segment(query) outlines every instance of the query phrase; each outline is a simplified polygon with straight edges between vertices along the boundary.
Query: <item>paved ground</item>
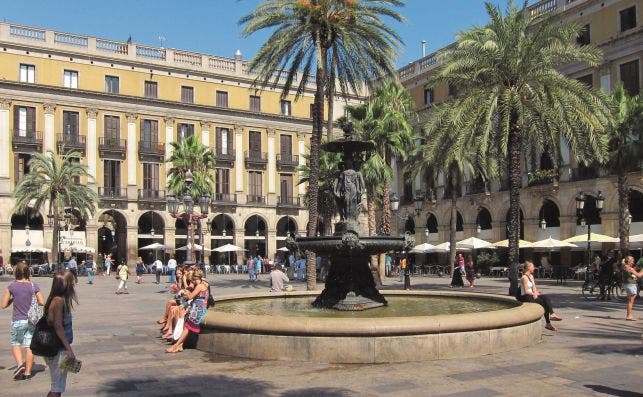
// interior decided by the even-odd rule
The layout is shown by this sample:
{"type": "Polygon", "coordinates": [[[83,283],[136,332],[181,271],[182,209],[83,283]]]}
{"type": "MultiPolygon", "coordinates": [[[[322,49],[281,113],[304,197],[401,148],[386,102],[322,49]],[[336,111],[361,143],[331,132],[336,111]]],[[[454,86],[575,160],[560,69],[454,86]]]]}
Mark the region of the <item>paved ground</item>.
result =
{"type": "MultiPolygon", "coordinates": [[[[570,282],[565,286],[556,286],[554,282],[541,281],[541,290],[551,295],[557,311],[564,319],[556,333],[544,330],[542,343],[524,350],[471,359],[385,365],[339,365],[243,360],[221,357],[212,358],[198,351],[188,350],[178,354],[165,354],[155,323],[168,296],[162,286],[152,284],[150,275],[142,285],[133,284],[129,295],[114,295],[116,280],[98,277],[95,285],[88,285],[83,277],[78,286],[79,303],[74,313],[75,353],[83,362],[82,372],[69,375],[66,396],[299,396],[374,396],[383,395],[406,396],[567,396],[588,395],[643,396],[643,339],[643,311],[640,306],[635,313],[642,321],[625,322],[625,301],[588,302],[579,295],[579,282],[570,282]]],[[[8,343],[8,331],[11,313],[11,309],[0,311],[0,324],[4,324],[0,349],[0,396],[44,396],[49,389],[49,376],[41,359],[37,360],[39,372],[29,381],[16,382],[11,378],[13,364],[8,343]]],[[[210,277],[214,293],[219,295],[268,289],[266,279],[250,286],[241,274],[210,277]]],[[[413,288],[446,289],[448,282],[446,278],[413,277],[413,288]]],[[[481,279],[478,291],[504,293],[506,282],[500,279],[481,279]]],[[[50,278],[35,278],[48,294],[50,278]]],[[[388,279],[386,288],[400,288],[399,280],[388,279]]],[[[9,281],[0,281],[3,292],[9,281]]],[[[303,283],[295,287],[303,290],[303,283]]]]}

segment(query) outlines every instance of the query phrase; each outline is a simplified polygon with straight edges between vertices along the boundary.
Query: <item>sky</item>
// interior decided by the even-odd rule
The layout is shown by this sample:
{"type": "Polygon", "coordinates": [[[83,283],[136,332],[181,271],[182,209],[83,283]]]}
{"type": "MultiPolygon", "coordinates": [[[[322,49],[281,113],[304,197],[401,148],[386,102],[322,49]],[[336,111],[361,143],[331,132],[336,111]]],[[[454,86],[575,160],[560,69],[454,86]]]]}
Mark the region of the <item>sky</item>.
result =
{"type": "MultiPolygon", "coordinates": [[[[180,49],[225,57],[233,57],[237,48],[241,51],[244,59],[250,59],[270,35],[260,32],[246,38],[241,37],[241,28],[238,23],[239,19],[254,9],[261,0],[184,0],[180,1],[162,0],[28,0],[18,1],[0,0],[0,19],[7,22],[50,29],[65,32],[125,41],[131,36],[134,43],[180,49]]],[[[406,24],[390,23],[403,39],[404,44],[395,63],[399,68],[422,57],[422,40],[426,40],[427,54],[453,42],[457,33],[470,27],[483,25],[488,21],[483,0],[407,0],[405,7],[398,10],[407,20],[406,24]]],[[[490,0],[495,4],[505,7],[508,0],[490,0]]]]}

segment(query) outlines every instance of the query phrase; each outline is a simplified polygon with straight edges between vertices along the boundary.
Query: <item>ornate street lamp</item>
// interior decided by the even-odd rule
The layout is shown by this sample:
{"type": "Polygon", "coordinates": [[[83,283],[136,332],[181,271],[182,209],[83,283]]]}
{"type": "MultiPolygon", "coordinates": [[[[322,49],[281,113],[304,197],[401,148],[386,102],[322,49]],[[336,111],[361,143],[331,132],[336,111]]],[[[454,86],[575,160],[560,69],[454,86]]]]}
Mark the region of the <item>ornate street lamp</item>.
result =
{"type": "Polygon", "coordinates": [[[174,195],[168,195],[166,201],[167,199],[167,202],[168,210],[173,217],[177,215],[179,203],[177,199],[174,195]]]}
{"type": "Polygon", "coordinates": [[[480,224],[478,222],[476,225],[476,233],[479,234],[482,232],[482,229],[480,224]]]}
{"type": "Polygon", "coordinates": [[[600,211],[602,211],[604,203],[605,198],[604,197],[602,194],[602,193],[599,189],[596,199],[596,207],[600,213],[600,211]]]}
{"type": "Polygon", "coordinates": [[[585,202],[586,198],[583,192],[582,191],[578,193],[575,199],[576,203],[576,207],[577,211],[583,211],[584,209],[585,202]]]}
{"type": "Polygon", "coordinates": [[[547,228],[547,223],[544,217],[540,220],[539,227],[544,230],[547,228]]]}
{"type": "Polygon", "coordinates": [[[390,210],[394,212],[398,211],[399,207],[400,200],[396,193],[394,192],[393,191],[390,195],[390,210]]]}
{"type": "Polygon", "coordinates": [[[415,212],[418,217],[421,214],[422,210],[422,206],[423,204],[424,198],[421,193],[422,192],[418,190],[415,195],[414,198],[415,212]]]}

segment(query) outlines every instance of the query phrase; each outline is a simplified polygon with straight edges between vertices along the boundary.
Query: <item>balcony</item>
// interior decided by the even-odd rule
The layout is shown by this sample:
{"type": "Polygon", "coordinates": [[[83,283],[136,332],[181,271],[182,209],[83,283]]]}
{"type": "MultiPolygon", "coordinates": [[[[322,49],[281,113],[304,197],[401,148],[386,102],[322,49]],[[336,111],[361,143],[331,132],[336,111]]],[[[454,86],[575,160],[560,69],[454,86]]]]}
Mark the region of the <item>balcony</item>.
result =
{"type": "Polygon", "coordinates": [[[138,189],[138,203],[139,209],[165,209],[166,200],[165,197],[165,190],[147,189],[138,189]]]}
{"type": "Polygon", "coordinates": [[[253,151],[245,151],[245,158],[246,168],[248,169],[261,170],[265,170],[268,162],[267,153],[263,152],[253,151]]]}
{"type": "Polygon", "coordinates": [[[155,141],[151,141],[141,140],[138,146],[139,160],[142,161],[162,163],[165,159],[165,149],[164,144],[155,141]]]}
{"type": "Polygon", "coordinates": [[[535,186],[539,186],[551,184],[558,185],[559,176],[558,169],[542,169],[527,173],[528,183],[528,187],[535,186]]]}
{"type": "Polygon", "coordinates": [[[280,171],[290,172],[294,172],[296,168],[299,164],[299,155],[285,154],[277,154],[277,169],[280,171]]]}
{"type": "Polygon", "coordinates": [[[277,203],[277,207],[300,207],[301,205],[300,197],[279,196],[278,199],[277,203]]]}
{"type": "Polygon", "coordinates": [[[13,136],[12,141],[13,151],[19,153],[23,153],[42,152],[42,136],[41,132],[35,131],[27,131],[15,130],[13,136]]]}
{"type": "Polygon", "coordinates": [[[63,133],[59,133],[57,136],[57,145],[59,153],[63,152],[67,152],[71,150],[76,150],[80,151],[82,156],[85,156],[86,150],[86,137],[82,135],[74,134],[63,133]]]}
{"type": "Polygon", "coordinates": [[[479,180],[475,181],[470,181],[465,183],[465,187],[466,195],[489,194],[489,190],[487,186],[486,182],[479,180]]]}
{"type": "Polygon", "coordinates": [[[126,151],[127,143],[125,139],[117,139],[101,137],[99,139],[99,155],[103,158],[109,159],[124,160],[126,156],[126,151]]]}
{"type": "Polygon", "coordinates": [[[235,160],[235,152],[234,148],[228,147],[227,153],[223,153],[217,148],[216,155],[216,165],[219,167],[233,168],[235,160]]]}
{"type": "Polygon", "coordinates": [[[212,201],[213,203],[224,204],[236,204],[237,200],[236,194],[219,193],[215,193],[213,196],[212,201]]]}
{"type": "Polygon", "coordinates": [[[254,204],[265,205],[266,203],[266,198],[265,196],[249,195],[247,197],[247,203],[250,204],[254,204]]]}
{"type": "Polygon", "coordinates": [[[104,208],[118,208],[125,209],[127,206],[127,189],[119,187],[98,187],[99,207],[104,208]]]}

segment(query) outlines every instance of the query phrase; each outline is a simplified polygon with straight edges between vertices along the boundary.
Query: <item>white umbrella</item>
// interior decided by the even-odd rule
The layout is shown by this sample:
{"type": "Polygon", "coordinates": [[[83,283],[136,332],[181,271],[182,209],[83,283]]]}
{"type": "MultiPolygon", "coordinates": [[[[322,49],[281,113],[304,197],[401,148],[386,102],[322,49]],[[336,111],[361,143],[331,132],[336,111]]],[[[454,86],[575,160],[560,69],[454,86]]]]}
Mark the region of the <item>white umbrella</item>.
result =
{"type": "Polygon", "coordinates": [[[139,250],[169,250],[174,249],[172,248],[174,247],[159,243],[155,243],[139,248],[139,250]]]}
{"type": "Polygon", "coordinates": [[[549,238],[542,240],[534,242],[529,247],[537,250],[541,249],[544,250],[550,250],[562,248],[573,248],[577,247],[573,244],[555,239],[549,237],[549,238]]]}
{"type": "Polygon", "coordinates": [[[428,243],[422,243],[412,248],[409,252],[412,253],[426,253],[435,248],[435,246],[428,243]]]}
{"type": "Polygon", "coordinates": [[[289,250],[288,248],[284,246],[285,247],[282,247],[276,250],[279,251],[284,252],[288,252],[289,250]]]}
{"type": "MultiPolygon", "coordinates": [[[[450,251],[450,242],[445,242],[434,246],[434,248],[430,250],[428,251],[430,252],[446,252],[450,251]]],[[[466,251],[471,250],[471,247],[462,246],[458,246],[458,244],[456,244],[456,250],[462,251],[466,251]]]]}
{"type": "MultiPolygon", "coordinates": [[[[590,242],[603,243],[610,243],[619,242],[619,238],[614,238],[606,235],[595,233],[590,233],[589,240],[590,242]]],[[[588,240],[588,236],[585,232],[581,234],[577,235],[567,239],[563,240],[564,242],[573,243],[586,243],[588,240]]]]}
{"type": "Polygon", "coordinates": [[[463,249],[467,248],[474,249],[484,249],[486,248],[493,249],[496,247],[491,243],[486,241],[475,237],[472,237],[456,242],[456,249],[463,249]]]}
{"type": "Polygon", "coordinates": [[[629,238],[629,242],[632,243],[642,243],[643,241],[643,234],[638,234],[634,235],[630,235],[629,238]]]}
{"type": "Polygon", "coordinates": [[[226,244],[222,246],[214,249],[213,250],[213,251],[220,252],[231,252],[246,251],[246,250],[242,248],[232,244],[226,244]]]}
{"type": "MultiPolygon", "coordinates": [[[[508,248],[508,239],[505,239],[494,243],[494,246],[502,248],[508,248]]],[[[532,243],[528,241],[524,240],[519,240],[519,248],[530,248],[532,243]]]]}

